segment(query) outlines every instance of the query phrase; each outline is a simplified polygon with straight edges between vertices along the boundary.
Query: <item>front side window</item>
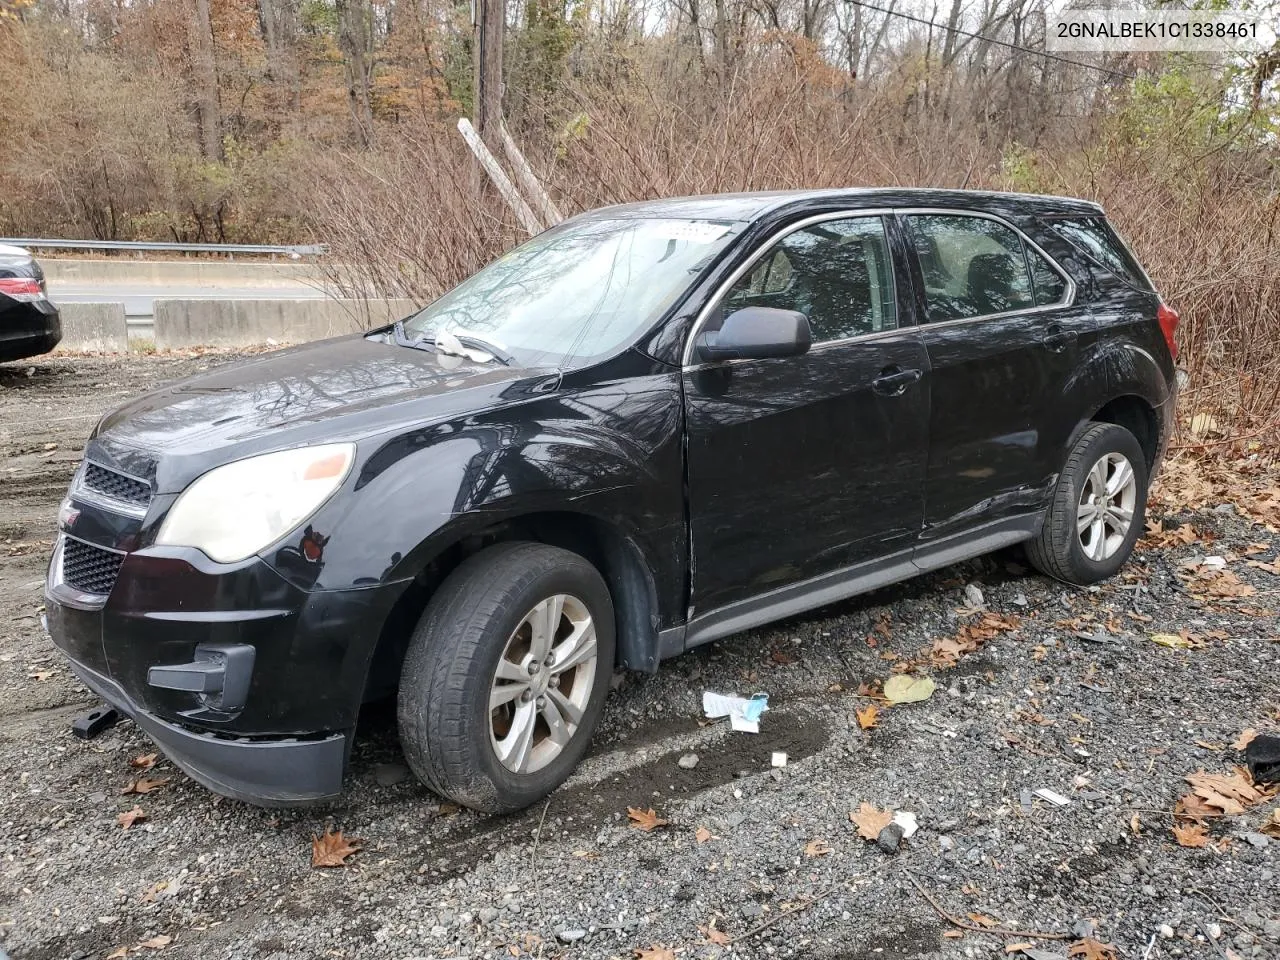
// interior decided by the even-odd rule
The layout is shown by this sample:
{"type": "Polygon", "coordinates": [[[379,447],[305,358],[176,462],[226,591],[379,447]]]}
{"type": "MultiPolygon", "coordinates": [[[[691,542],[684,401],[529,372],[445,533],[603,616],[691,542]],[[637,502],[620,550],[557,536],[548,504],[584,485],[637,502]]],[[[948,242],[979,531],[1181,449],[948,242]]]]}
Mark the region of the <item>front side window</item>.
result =
{"type": "Polygon", "coordinates": [[[963,215],[913,215],[908,217],[925,287],[928,322],[933,323],[1007,312],[1031,307],[1037,303],[1021,238],[1015,231],[993,220],[963,215]]]}
{"type": "Polygon", "coordinates": [[[524,366],[576,366],[608,356],[648,329],[684,294],[739,232],[742,224],[702,220],[633,218],[572,221],[541,234],[498,259],[406,321],[404,333],[413,338],[452,333],[460,338],[469,334],[502,348],[524,366]]]}
{"type": "Polygon", "coordinates": [[[818,223],[786,235],[733,285],[720,305],[715,322],[743,307],[758,306],[800,311],[808,318],[814,344],[897,328],[897,313],[891,261],[882,218],[864,216],[818,223]]]}

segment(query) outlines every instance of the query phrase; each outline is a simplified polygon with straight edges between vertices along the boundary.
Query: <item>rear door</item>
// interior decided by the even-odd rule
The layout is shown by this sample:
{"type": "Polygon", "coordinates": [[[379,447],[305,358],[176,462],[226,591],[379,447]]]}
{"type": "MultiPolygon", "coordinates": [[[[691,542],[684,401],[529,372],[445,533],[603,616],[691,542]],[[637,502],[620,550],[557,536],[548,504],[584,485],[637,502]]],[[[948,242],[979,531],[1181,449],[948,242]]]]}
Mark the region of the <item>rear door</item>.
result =
{"type": "Polygon", "coordinates": [[[915,255],[914,274],[919,285],[925,322],[919,327],[931,368],[930,448],[925,483],[925,541],[1040,510],[1061,466],[1061,445],[1045,435],[1041,425],[1056,421],[1055,404],[1060,404],[1076,362],[1080,323],[1072,301],[1074,285],[1043,253],[1014,228],[995,218],[961,211],[903,213],[915,255]]]}
{"type": "Polygon", "coordinates": [[[845,213],[802,222],[768,245],[737,274],[704,319],[705,329],[715,329],[726,315],[749,304],[799,310],[809,318],[814,344],[806,354],[787,358],[687,364],[684,371],[688,446],[688,475],[693,563],[691,605],[694,616],[818,576],[911,548],[922,521],[928,409],[927,357],[912,325],[911,290],[901,249],[896,267],[886,217],[845,213]]]}

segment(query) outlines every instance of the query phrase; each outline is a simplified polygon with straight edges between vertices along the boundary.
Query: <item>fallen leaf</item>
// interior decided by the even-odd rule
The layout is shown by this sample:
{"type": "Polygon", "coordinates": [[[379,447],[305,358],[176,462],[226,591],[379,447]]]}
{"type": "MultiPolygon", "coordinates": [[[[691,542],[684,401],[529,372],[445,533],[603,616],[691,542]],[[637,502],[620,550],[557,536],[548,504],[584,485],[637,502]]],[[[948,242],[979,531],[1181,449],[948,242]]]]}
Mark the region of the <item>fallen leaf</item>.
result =
{"type": "Polygon", "coordinates": [[[636,960],[676,960],[676,955],[670,948],[659,945],[652,945],[647,948],[635,948],[634,953],[636,960]]]}
{"type": "Polygon", "coordinates": [[[787,665],[795,662],[795,658],[780,648],[776,648],[769,654],[772,661],[780,665],[787,665]]]}
{"type": "Polygon", "coordinates": [[[1238,751],[1242,751],[1258,736],[1258,731],[1253,728],[1246,728],[1240,734],[1236,740],[1232,742],[1231,747],[1238,751]]]}
{"type": "Polygon", "coordinates": [[[726,946],[732,942],[732,938],[716,927],[716,918],[713,917],[705,926],[699,926],[698,929],[707,941],[713,944],[721,946],[726,946]]]}
{"type": "Polygon", "coordinates": [[[963,937],[965,933],[961,930],[953,929],[949,929],[943,932],[943,938],[954,939],[959,939],[963,937]]]}
{"type": "Polygon", "coordinates": [[[139,948],[145,948],[155,950],[161,950],[173,941],[173,937],[166,935],[158,935],[147,940],[141,941],[138,945],[139,948]]]}
{"type": "Polygon", "coordinates": [[[117,820],[123,830],[127,831],[134,823],[146,820],[147,816],[140,807],[135,805],[131,810],[117,814],[117,820]]]}
{"type": "Polygon", "coordinates": [[[880,711],[879,707],[873,703],[864,708],[855,710],[858,725],[860,729],[865,730],[877,727],[880,711]]]}
{"type": "Polygon", "coordinates": [[[1229,816],[1243,813],[1246,808],[1259,802],[1266,796],[1253,785],[1248,770],[1243,767],[1236,767],[1230,774],[1210,774],[1201,770],[1184,778],[1192,787],[1193,792],[1211,806],[1216,807],[1229,816]]]}
{"type": "Polygon", "coordinates": [[[1190,649],[1193,645],[1189,639],[1177,634],[1168,634],[1158,633],[1150,635],[1150,639],[1155,643],[1173,649],[1190,649]]]}
{"type": "Polygon", "coordinates": [[[42,682],[50,678],[54,675],[54,671],[50,670],[46,671],[38,671],[28,674],[29,678],[34,679],[38,682],[42,682]]]}
{"type": "Polygon", "coordinates": [[[360,851],[358,839],[344,837],[342,831],[333,831],[331,827],[326,827],[324,836],[313,837],[312,852],[312,868],[325,868],[346,866],[345,859],[360,851]]]}
{"type": "Polygon", "coordinates": [[[1095,939],[1087,937],[1073,943],[1068,949],[1068,956],[1073,957],[1079,957],[1083,960],[1117,960],[1116,950],[1112,945],[1102,943],[1095,939]]]}
{"type": "Polygon", "coordinates": [[[104,960],[122,960],[127,957],[128,951],[128,946],[122,946],[113,951],[104,958],[104,960]]]}
{"type": "Polygon", "coordinates": [[[884,684],[884,696],[891,703],[907,703],[923,701],[929,698],[935,690],[936,686],[933,680],[929,677],[916,678],[902,674],[891,677],[884,684]]]}
{"type": "Polygon", "coordinates": [[[1221,815],[1220,811],[1208,805],[1205,801],[1195,794],[1186,794],[1175,803],[1174,810],[1175,817],[1181,819],[1189,819],[1200,822],[1209,817],[1216,817],[1221,815]]]}
{"type": "Polygon", "coordinates": [[[1207,847],[1208,839],[1206,828],[1197,822],[1192,824],[1174,824],[1171,829],[1176,840],[1180,846],[1191,848],[1207,847]]]}
{"type": "Polygon", "coordinates": [[[446,801],[440,804],[438,810],[439,816],[443,817],[452,816],[458,814],[462,809],[460,805],[446,801]]]}
{"type": "Polygon", "coordinates": [[[997,921],[987,916],[976,913],[970,913],[966,915],[970,921],[975,924],[987,928],[991,928],[998,925],[997,921]]]}
{"type": "Polygon", "coordinates": [[[598,851],[592,850],[574,850],[572,856],[582,859],[597,859],[600,855],[598,851]]]}
{"type": "Polygon", "coordinates": [[[1272,811],[1272,815],[1259,828],[1259,832],[1274,838],[1280,839],[1280,807],[1272,811]]]}
{"type": "Polygon", "coordinates": [[[147,794],[164,786],[171,781],[167,778],[140,778],[135,781],[130,781],[128,785],[121,791],[121,795],[140,794],[147,794]]]}
{"type": "Polygon", "coordinates": [[[130,766],[136,769],[149,769],[154,766],[159,754],[153,753],[133,757],[128,761],[130,766]]]}
{"type": "Polygon", "coordinates": [[[850,812],[849,817],[852,822],[857,825],[859,834],[863,838],[870,841],[875,841],[883,829],[892,821],[893,815],[891,810],[881,810],[864,801],[860,806],[859,810],[850,812]]]}
{"type": "Polygon", "coordinates": [[[1141,821],[1138,814],[1134,813],[1131,818],[1130,823],[1130,829],[1135,836],[1141,836],[1141,821]]]}
{"type": "Polygon", "coordinates": [[[816,838],[809,841],[804,848],[804,854],[808,857],[818,857],[825,856],[831,853],[831,849],[825,840],[820,838],[816,838]]]}
{"type": "Polygon", "coordinates": [[[645,810],[628,806],[628,815],[631,827],[647,832],[651,831],[658,827],[668,825],[668,821],[658,816],[652,808],[645,810]]]}
{"type": "Polygon", "coordinates": [[[696,840],[699,844],[707,842],[713,838],[712,832],[704,826],[699,826],[695,832],[695,836],[696,840]]]}

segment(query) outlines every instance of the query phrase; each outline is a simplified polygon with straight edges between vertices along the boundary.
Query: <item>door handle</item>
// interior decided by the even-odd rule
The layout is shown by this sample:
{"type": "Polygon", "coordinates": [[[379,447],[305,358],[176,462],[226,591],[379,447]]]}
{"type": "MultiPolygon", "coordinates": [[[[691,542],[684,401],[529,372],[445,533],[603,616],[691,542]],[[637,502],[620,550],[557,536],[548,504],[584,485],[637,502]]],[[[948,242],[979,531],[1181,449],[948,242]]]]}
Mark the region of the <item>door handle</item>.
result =
{"type": "Polygon", "coordinates": [[[877,378],[872,381],[872,389],[878,394],[894,397],[903,395],[909,386],[918,381],[922,376],[922,371],[918,369],[908,369],[904,370],[896,366],[890,366],[882,370],[877,378]]]}
{"type": "Polygon", "coordinates": [[[1077,334],[1073,331],[1067,331],[1060,325],[1055,323],[1048,326],[1044,336],[1040,339],[1043,345],[1052,352],[1062,352],[1077,339],[1077,334]]]}

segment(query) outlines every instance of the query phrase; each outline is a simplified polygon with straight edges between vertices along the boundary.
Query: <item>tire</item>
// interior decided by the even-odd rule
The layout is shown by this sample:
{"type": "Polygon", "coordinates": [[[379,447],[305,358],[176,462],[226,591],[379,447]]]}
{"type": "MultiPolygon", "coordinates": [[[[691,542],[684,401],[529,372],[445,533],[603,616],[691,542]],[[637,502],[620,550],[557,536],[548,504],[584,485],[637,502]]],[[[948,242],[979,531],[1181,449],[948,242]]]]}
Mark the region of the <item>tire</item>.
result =
{"type": "Polygon", "coordinates": [[[1107,422],[1088,425],[1076,442],[1059,477],[1040,535],[1025,544],[1029,561],[1043,574],[1071,584],[1088,585],[1113,576],[1128,559],[1145,526],[1145,507],[1149,482],[1147,458],[1135,436],[1124,428],[1107,422]],[[1119,458],[1132,468],[1132,499],[1119,486],[1119,458]],[[1100,500],[1095,494],[1104,475],[1110,497],[1100,500]],[[1131,503],[1129,524],[1122,535],[1117,526],[1131,503]],[[1102,475],[1092,474],[1096,467],[1102,475]],[[1093,505],[1093,514],[1085,513],[1093,505]]]}
{"type": "Polygon", "coordinates": [[[398,695],[398,724],[403,751],[410,767],[429,788],[453,801],[481,812],[498,813],[523,809],[548,795],[570,775],[589,745],[610,686],[615,646],[614,612],[608,588],[596,568],[575,553],[535,542],[497,544],[468,558],[439,586],[414,630],[404,662],[398,695]],[[594,627],[595,660],[572,665],[573,650],[586,651],[587,623],[594,627]],[[558,743],[548,718],[561,720],[558,743]],[[534,655],[549,648],[552,656],[541,662],[534,655]],[[537,637],[557,637],[539,648],[537,637]],[[555,652],[565,665],[556,674],[555,652]],[[493,698],[503,699],[495,711],[489,708],[493,698]],[[528,747],[520,733],[531,730],[528,747]]]}

